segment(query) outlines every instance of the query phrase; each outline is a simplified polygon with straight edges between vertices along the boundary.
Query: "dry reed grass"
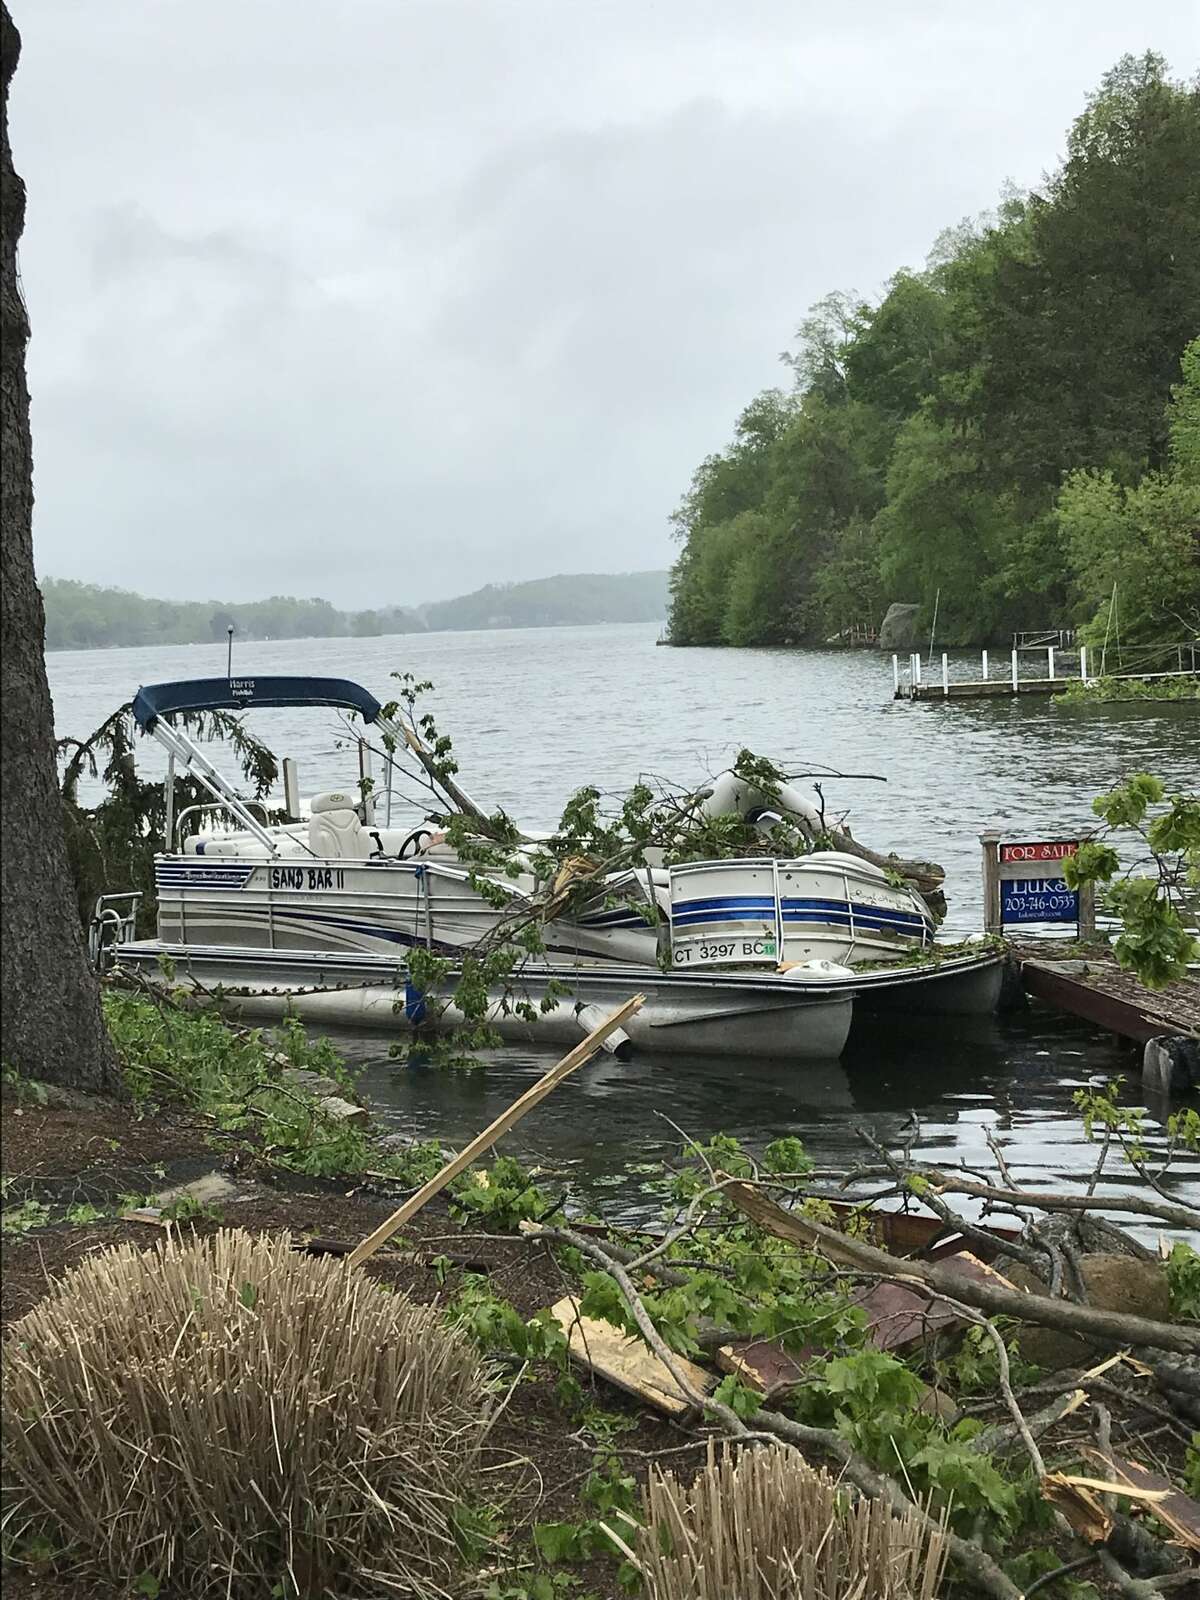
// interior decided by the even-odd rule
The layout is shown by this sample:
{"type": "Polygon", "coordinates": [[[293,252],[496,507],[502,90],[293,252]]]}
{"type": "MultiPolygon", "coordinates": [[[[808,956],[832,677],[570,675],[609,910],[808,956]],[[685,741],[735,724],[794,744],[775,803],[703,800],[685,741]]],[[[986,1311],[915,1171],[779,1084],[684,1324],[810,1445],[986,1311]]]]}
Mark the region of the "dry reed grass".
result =
{"type": "Polygon", "coordinates": [[[238,1596],[444,1596],[456,1572],[455,1510],[472,1491],[492,1407],[477,1358],[463,1339],[445,1328],[436,1311],[388,1292],[337,1260],[294,1254],[287,1235],[264,1239],[225,1229],[199,1242],[170,1241],[145,1253],[127,1244],[97,1255],[70,1273],[5,1335],[3,1422],[6,1514],[11,1528],[26,1523],[65,1540],[82,1566],[124,1582],[148,1571],[180,1594],[238,1596]]]}
{"type": "Polygon", "coordinates": [[[930,1600],[937,1595],[945,1562],[944,1539],[930,1534],[914,1516],[894,1517],[882,1503],[860,1498],[852,1504],[828,1473],[809,1466],[797,1453],[777,1448],[727,1450],[718,1461],[710,1443],[707,1465],[689,1485],[668,1473],[652,1473],[644,1497],[644,1527],[635,1550],[651,1600],[930,1600]]]}

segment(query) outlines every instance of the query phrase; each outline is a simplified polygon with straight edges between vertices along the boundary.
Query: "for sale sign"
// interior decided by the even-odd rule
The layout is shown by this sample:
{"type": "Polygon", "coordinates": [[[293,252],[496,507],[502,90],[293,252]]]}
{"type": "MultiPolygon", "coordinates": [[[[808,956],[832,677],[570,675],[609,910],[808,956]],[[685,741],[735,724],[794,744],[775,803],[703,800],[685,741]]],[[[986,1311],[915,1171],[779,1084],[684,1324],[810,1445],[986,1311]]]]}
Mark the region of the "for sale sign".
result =
{"type": "Polygon", "coordinates": [[[1031,864],[1055,863],[1075,854],[1078,848],[1078,841],[1055,840],[1020,843],[1003,843],[1000,847],[1000,866],[1027,866],[1031,864]]]}
{"type": "Polygon", "coordinates": [[[1000,919],[1002,924],[1045,922],[1079,922],[1079,891],[1070,889],[1061,874],[1061,861],[1077,853],[1078,841],[1055,840],[1002,843],[999,850],[1000,919]]]}

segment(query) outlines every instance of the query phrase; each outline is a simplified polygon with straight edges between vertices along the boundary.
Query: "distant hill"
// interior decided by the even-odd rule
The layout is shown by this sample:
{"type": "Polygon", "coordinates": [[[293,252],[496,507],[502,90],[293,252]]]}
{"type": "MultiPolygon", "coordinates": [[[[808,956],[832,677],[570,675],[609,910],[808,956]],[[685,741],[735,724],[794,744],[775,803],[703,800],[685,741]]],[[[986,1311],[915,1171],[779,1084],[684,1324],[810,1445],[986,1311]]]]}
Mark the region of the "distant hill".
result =
{"type": "Polygon", "coordinates": [[[392,606],[360,611],[339,611],[328,600],[275,596],[255,602],[157,600],[120,589],[55,578],[43,579],[47,650],[199,643],[224,639],[231,624],[238,639],[374,636],[442,630],[465,630],[650,621],[665,618],[668,606],[668,573],[661,571],[620,574],[574,574],[485,587],[466,595],[413,608],[392,606]]]}
{"type": "Polygon", "coordinates": [[[419,608],[429,629],[473,629],[645,621],[654,621],[665,617],[668,606],[668,573],[655,571],[625,574],[592,574],[562,575],[506,585],[489,585],[470,594],[419,608]]]}

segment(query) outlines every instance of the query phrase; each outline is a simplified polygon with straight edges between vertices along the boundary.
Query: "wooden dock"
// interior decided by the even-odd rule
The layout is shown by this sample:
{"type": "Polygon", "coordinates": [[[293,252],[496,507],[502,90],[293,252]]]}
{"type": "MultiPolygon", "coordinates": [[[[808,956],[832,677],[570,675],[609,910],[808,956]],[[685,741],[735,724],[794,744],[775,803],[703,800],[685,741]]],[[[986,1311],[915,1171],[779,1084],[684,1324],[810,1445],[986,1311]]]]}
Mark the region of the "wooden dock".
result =
{"type": "Polygon", "coordinates": [[[1026,951],[1018,952],[1022,983],[1027,994],[1142,1046],[1150,1039],[1173,1035],[1200,1039],[1200,974],[1190,975],[1162,991],[1149,991],[1132,974],[1121,969],[1112,957],[1082,957],[1071,959],[1048,959],[1026,951]]]}
{"type": "Polygon", "coordinates": [[[948,651],[940,655],[940,671],[914,651],[904,667],[898,654],[892,655],[894,694],[896,700],[925,701],[1001,698],[1024,695],[1054,695],[1074,683],[1088,684],[1103,675],[1106,681],[1135,681],[1143,683],[1174,679],[1200,684],[1200,642],[1188,641],[1135,652],[1136,667],[1126,659],[1113,673],[1104,672],[1105,660],[1102,652],[1099,675],[1085,645],[1067,657],[1068,662],[1078,661],[1077,670],[1061,671],[1063,648],[1056,645],[1014,646],[1000,671],[1000,661],[989,660],[989,650],[980,650],[980,677],[952,681],[948,651]],[[1043,670],[1030,674],[1027,659],[1032,652],[1043,670]]]}
{"type": "MultiPolygon", "coordinates": [[[[1007,679],[960,681],[937,681],[902,684],[896,690],[893,698],[916,701],[931,701],[956,699],[1010,698],[1015,695],[1047,695],[1061,693],[1068,684],[1082,681],[1078,675],[1067,677],[1020,679],[1015,683],[1007,679]]],[[[1150,682],[1169,679],[1181,679],[1200,683],[1200,670],[1179,672],[1168,672],[1137,674],[1113,674],[1109,681],[1131,681],[1150,682]]]]}

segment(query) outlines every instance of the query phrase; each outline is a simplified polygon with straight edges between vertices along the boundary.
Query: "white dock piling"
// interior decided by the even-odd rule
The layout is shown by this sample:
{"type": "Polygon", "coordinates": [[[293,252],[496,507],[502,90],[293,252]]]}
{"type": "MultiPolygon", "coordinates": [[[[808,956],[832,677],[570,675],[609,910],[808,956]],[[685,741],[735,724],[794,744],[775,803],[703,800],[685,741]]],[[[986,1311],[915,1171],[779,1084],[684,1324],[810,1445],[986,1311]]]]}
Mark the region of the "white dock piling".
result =
{"type": "Polygon", "coordinates": [[[1080,645],[1080,676],[1082,683],[1087,684],[1088,680],[1087,655],[1087,647],[1084,645],[1080,645]]]}
{"type": "Polygon", "coordinates": [[[989,662],[988,651],[986,648],[981,651],[982,677],[983,681],[988,681],[989,677],[989,662]]]}
{"type": "Polygon", "coordinates": [[[941,656],[942,676],[943,697],[948,697],[949,691],[948,658],[947,653],[943,652],[941,656]]]}
{"type": "Polygon", "coordinates": [[[1055,650],[1053,646],[1047,646],[1048,664],[1048,677],[1052,682],[1055,678],[1055,650]]]}
{"type": "Polygon", "coordinates": [[[1018,692],[1019,683],[1018,674],[1018,653],[1016,647],[1011,650],[1011,664],[1012,686],[1014,693],[1018,692]]]}
{"type": "Polygon", "coordinates": [[[900,683],[900,676],[897,653],[892,655],[894,690],[898,695],[900,683]]]}

